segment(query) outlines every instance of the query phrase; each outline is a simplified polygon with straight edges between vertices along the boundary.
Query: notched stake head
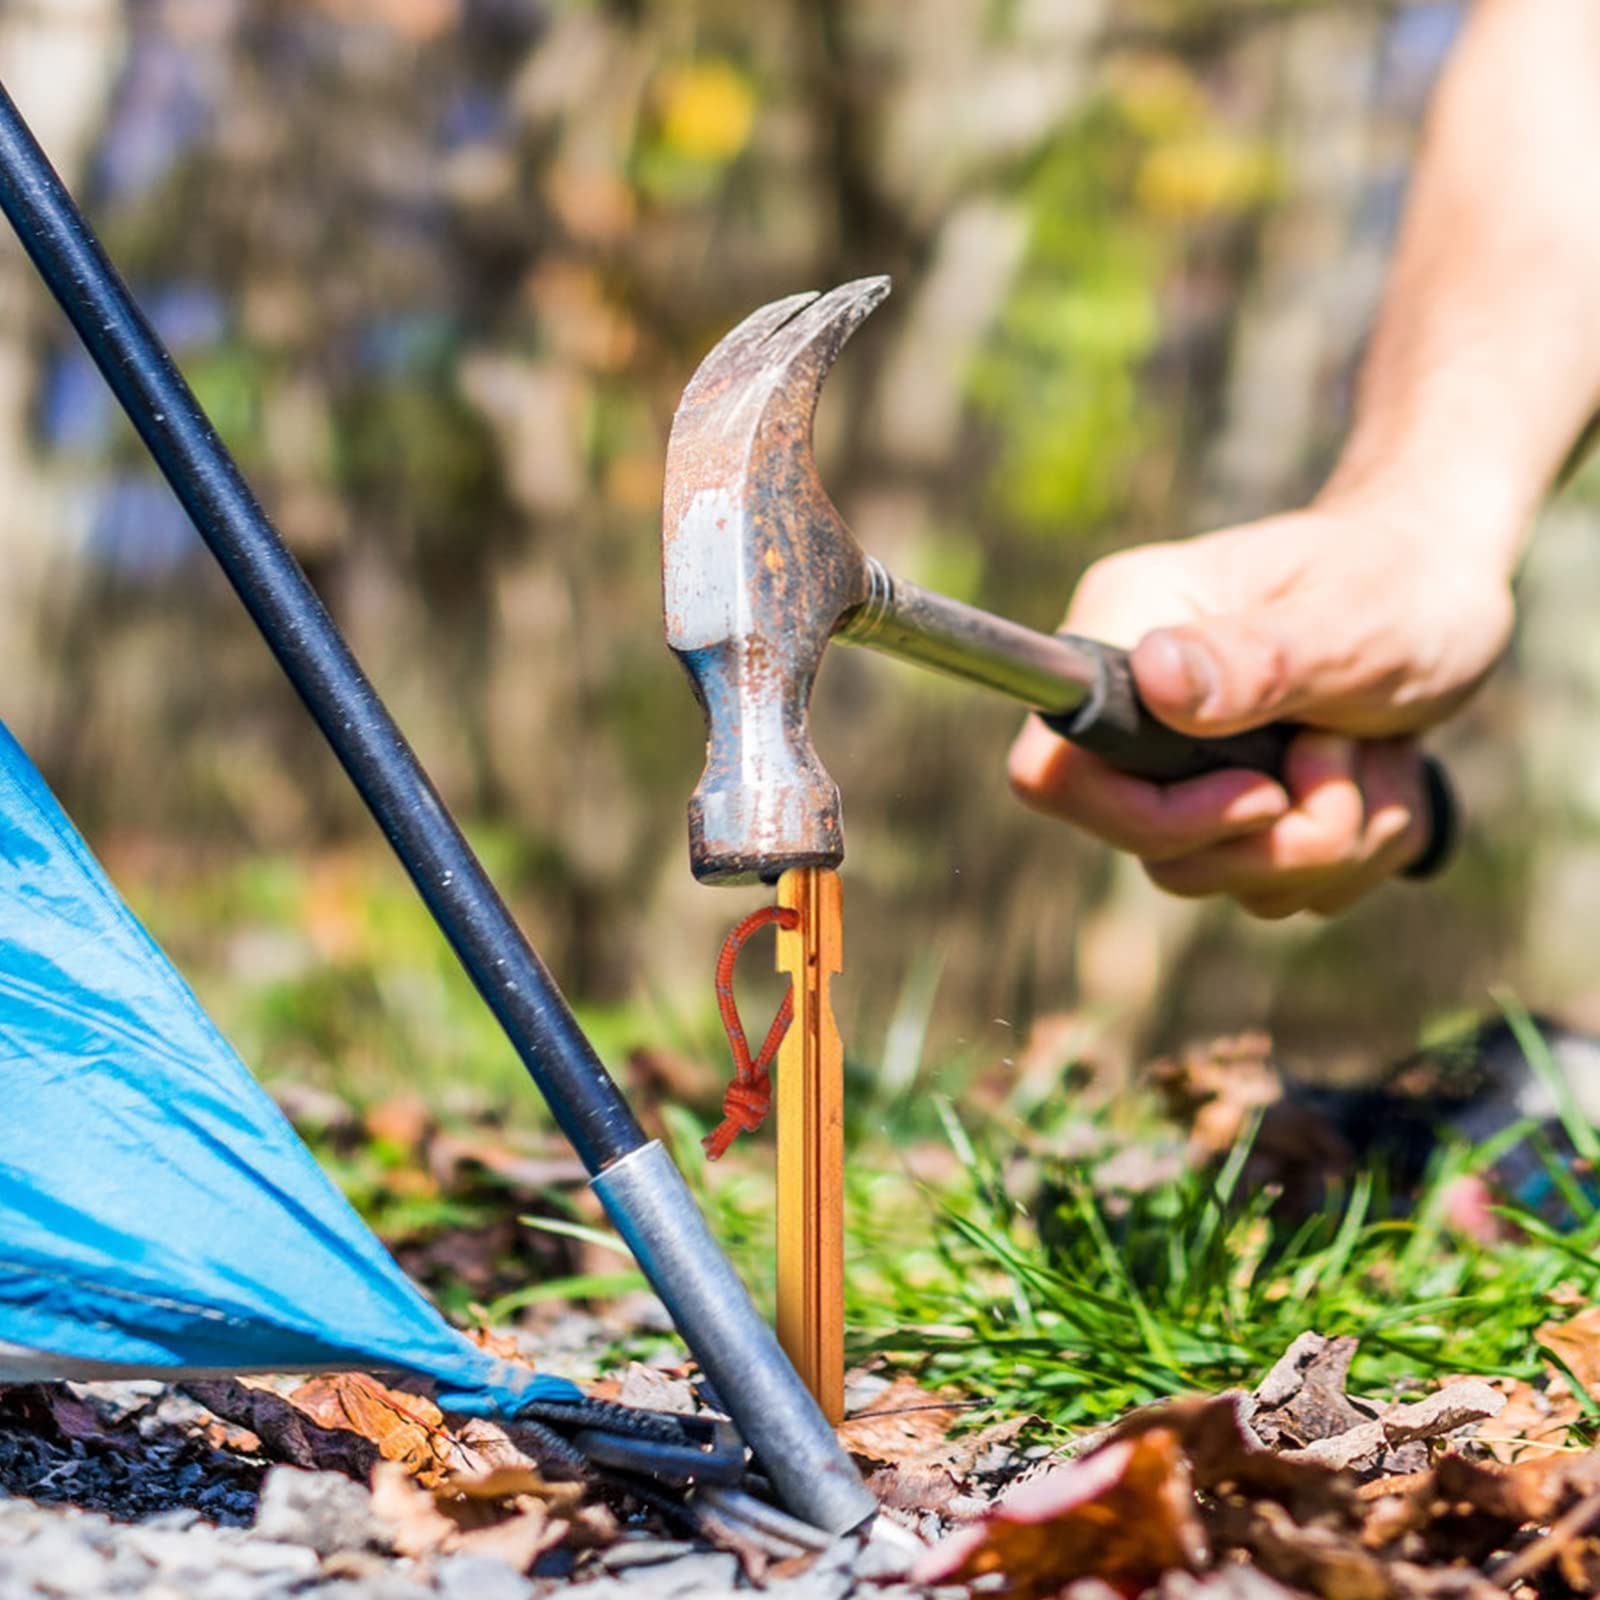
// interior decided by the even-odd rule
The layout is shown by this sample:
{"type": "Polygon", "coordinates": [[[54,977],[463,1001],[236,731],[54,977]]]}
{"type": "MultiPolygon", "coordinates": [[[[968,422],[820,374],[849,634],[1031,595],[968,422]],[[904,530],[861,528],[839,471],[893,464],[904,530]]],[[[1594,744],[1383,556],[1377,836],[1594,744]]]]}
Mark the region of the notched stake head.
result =
{"type": "Polygon", "coordinates": [[[668,447],[663,513],[663,589],[667,640],[688,673],[707,720],[707,765],[689,806],[691,867],[703,882],[769,881],[794,866],[836,866],[844,855],[839,796],[810,743],[809,697],[824,648],[844,613],[867,598],[866,560],[819,481],[812,453],[812,425],[822,382],[850,334],[890,291],[887,277],[848,282],[824,295],[801,294],[762,307],[726,336],[702,362],[679,403],[668,447]]]}

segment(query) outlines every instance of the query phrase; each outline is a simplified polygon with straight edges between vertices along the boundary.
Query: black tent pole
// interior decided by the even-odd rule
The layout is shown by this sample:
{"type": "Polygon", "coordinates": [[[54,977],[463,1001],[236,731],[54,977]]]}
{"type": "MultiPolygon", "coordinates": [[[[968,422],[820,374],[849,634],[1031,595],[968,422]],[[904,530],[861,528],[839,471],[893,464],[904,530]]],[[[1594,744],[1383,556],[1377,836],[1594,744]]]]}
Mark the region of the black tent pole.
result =
{"type": "Polygon", "coordinates": [[[659,1145],[646,1137],[540,959],[519,928],[404,737],[8,95],[0,86],[0,208],[332,747],[583,1162],[603,1203],[790,1508],[830,1531],[845,1531],[871,1514],[876,1505],[709,1233],[681,1177],[659,1145]]]}

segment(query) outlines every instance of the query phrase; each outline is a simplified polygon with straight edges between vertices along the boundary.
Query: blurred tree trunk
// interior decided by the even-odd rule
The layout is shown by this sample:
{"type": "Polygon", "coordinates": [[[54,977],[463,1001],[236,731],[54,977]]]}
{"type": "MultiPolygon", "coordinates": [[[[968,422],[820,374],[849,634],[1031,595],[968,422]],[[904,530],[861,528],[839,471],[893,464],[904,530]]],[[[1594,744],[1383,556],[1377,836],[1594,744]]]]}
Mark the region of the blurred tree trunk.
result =
{"type": "MultiPolygon", "coordinates": [[[[62,468],[42,457],[36,446],[35,412],[41,327],[54,327],[57,314],[24,254],[6,229],[0,252],[0,543],[4,564],[0,593],[0,682],[6,689],[0,713],[24,741],[45,719],[55,666],[42,645],[39,617],[49,598],[76,584],[81,503],[62,468]]],[[[0,76],[68,187],[75,187],[85,170],[106,111],[124,53],[123,7],[118,0],[24,0],[0,8],[0,76]]]]}

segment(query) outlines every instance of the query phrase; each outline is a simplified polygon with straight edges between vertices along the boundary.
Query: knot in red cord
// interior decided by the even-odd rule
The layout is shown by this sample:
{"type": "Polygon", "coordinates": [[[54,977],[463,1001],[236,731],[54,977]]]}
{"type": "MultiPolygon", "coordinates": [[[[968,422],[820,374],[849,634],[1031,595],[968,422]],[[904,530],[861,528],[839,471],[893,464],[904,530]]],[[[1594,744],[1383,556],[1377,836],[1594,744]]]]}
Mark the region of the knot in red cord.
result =
{"type": "Polygon", "coordinates": [[[764,907],[743,919],[729,934],[722,947],[716,970],[717,1002],[733,1058],[734,1075],[723,1098],[724,1121],[703,1140],[708,1160],[719,1160],[739,1133],[758,1130],[770,1110],[771,1096],[770,1065],[793,1019],[793,985],[785,994],[758,1054],[752,1059],[733,993],[733,970],[741,947],[752,934],[770,922],[790,931],[799,925],[799,912],[787,907],[764,907]]]}

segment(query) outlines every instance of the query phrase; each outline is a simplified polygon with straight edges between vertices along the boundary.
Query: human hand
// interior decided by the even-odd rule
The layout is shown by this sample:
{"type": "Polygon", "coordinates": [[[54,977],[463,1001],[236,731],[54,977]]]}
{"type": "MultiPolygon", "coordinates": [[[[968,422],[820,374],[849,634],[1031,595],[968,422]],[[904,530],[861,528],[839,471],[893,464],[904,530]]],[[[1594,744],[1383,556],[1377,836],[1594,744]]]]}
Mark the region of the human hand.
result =
{"type": "Polygon", "coordinates": [[[1180,896],[1228,895],[1262,918],[1340,910],[1417,858],[1428,827],[1420,755],[1412,734],[1444,718],[1469,696],[1505,647],[1513,618],[1510,590],[1502,574],[1423,528],[1366,509],[1327,501],[1302,511],[1177,542],[1122,551],[1090,567],[1072,599],[1065,627],[1130,649],[1140,693],[1155,716],[1183,731],[1213,737],[1285,718],[1308,726],[1290,747],[1282,783],[1240,769],[1161,786],[1126,776],[1030,719],[1010,753],[1010,779],[1020,799],[1140,857],[1154,883],[1180,896]]]}

